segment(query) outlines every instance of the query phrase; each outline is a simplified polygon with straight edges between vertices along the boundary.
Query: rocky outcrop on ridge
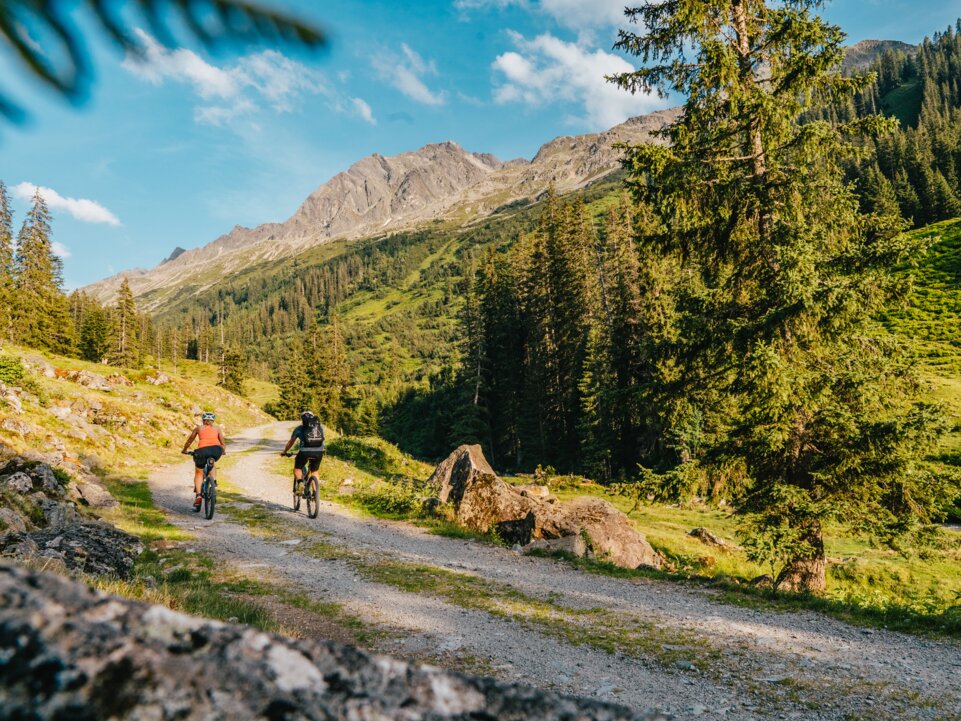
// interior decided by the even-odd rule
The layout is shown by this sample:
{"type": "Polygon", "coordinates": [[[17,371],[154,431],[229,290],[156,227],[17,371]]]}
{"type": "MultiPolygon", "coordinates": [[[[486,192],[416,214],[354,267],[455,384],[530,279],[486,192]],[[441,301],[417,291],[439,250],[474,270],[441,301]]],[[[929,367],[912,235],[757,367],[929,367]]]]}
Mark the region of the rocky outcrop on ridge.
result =
{"type": "Polygon", "coordinates": [[[505,541],[522,545],[533,543],[531,548],[561,550],[578,555],[586,555],[589,550],[596,557],[626,568],[645,566],[660,568],[663,559],[649,544],[643,534],[634,529],[627,517],[602,498],[581,497],[565,503],[558,502],[556,498],[529,489],[512,487],[496,476],[478,445],[463,445],[440,464],[427,482],[427,486],[435,493],[440,503],[450,505],[458,522],[470,529],[486,533],[494,528],[505,541]],[[564,539],[560,544],[538,542],[564,539]]]}
{"type": "Polygon", "coordinates": [[[160,607],[107,596],[53,574],[39,573],[0,564],[0,717],[14,719],[179,719],[183,721],[218,719],[241,721],[257,719],[423,721],[490,719],[505,721],[655,721],[659,716],[640,716],[625,708],[543,692],[531,688],[445,672],[433,667],[417,667],[386,657],[369,655],[355,648],[318,641],[294,641],[246,627],[194,618],[160,607]]]}

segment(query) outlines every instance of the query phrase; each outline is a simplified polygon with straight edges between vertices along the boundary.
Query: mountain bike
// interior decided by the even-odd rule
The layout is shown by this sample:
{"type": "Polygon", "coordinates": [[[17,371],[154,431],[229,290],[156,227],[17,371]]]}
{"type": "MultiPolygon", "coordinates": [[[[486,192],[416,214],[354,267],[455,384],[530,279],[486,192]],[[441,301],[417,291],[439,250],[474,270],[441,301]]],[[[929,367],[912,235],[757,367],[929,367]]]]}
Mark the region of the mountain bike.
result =
{"type": "MultiPolygon", "coordinates": [[[[203,501],[204,518],[210,520],[214,516],[216,501],[216,479],[210,476],[215,464],[215,459],[208,457],[203,470],[203,478],[201,488],[201,497],[203,501]]],[[[187,455],[195,456],[195,451],[190,451],[187,455]]],[[[195,511],[200,511],[198,507],[195,511]]]]}
{"type": "MultiPolygon", "coordinates": [[[[312,519],[317,518],[319,511],[319,490],[317,478],[309,472],[309,463],[310,459],[309,457],[304,460],[303,465],[298,469],[301,470],[303,488],[299,491],[296,477],[294,478],[292,491],[293,497],[293,511],[299,511],[302,500],[306,502],[307,512],[308,517],[312,519]]],[[[291,457],[293,453],[286,453],[284,457],[291,457]]]]}

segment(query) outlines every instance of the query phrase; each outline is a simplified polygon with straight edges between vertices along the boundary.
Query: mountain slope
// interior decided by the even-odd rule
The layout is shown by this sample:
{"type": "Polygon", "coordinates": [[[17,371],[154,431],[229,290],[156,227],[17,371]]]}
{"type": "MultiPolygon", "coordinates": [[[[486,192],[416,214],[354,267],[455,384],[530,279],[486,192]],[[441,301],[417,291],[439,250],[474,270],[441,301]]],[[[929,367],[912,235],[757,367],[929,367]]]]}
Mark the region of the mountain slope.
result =
{"type": "Polygon", "coordinates": [[[843,70],[850,72],[867,70],[886,51],[897,53],[911,54],[918,48],[913,45],[899,41],[889,40],[864,40],[846,48],[844,60],[842,66],[843,70]]]}
{"type": "Polygon", "coordinates": [[[416,227],[442,218],[465,224],[488,215],[496,209],[517,200],[537,198],[552,183],[561,194],[578,189],[617,169],[622,153],[615,144],[657,141],[652,135],[674,119],[676,108],[635,118],[602,133],[560,137],[544,145],[531,161],[519,159],[503,163],[492,155],[472,153],[451,142],[434,144],[395,157],[369,155],[315,190],[292,217],[282,223],[269,223],[250,229],[238,226],[206,246],[173,255],[152,270],[130,270],[85,288],[102,302],[113,298],[124,276],[128,278],[136,297],[152,294],[144,309],[159,310],[166,302],[179,298],[183,292],[197,293],[224,276],[229,276],[261,262],[292,256],[335,239],[351,239],[416,227]]]}

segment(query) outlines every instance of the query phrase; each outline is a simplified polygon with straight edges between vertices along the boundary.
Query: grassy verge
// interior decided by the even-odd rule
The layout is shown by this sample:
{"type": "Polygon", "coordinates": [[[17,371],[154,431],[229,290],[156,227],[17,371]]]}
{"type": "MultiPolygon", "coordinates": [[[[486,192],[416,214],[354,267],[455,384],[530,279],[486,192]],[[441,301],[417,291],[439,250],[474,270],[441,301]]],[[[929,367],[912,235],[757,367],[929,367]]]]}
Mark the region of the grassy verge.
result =
{"type": "Polygon", "coordinates": [[[278,630],[276,625],[260,605],[237,598],[229,584],[239,579],[220,570],[215,571],[216,565],[212,560],[189,546],[193,535],[167,522],[162,511],[154,506],[149,487],[145,481],[127,481],[107,478],[106,485],[119,503],[119,507],[104,514],[106,518],[120,528],[141,538],[147,548],[136,561],[131,580],[90,578],[92,584],[104,591],[152,603],[162,604],[175,610],[225,621],[229,620],[252,625],[265,630],[278,630]]]}
{"type": "MultiPolygon", "coordinates": [[[[961,532],[945,531],[939,548],[906,556],[862,538],[853,537],[836,528],[829,529],[826,538],[829,589],[826,597],[773,593],[753,587],[750,581],[769,570],[750,561],[737,544],[737,518],[730,510],[696,503],[685,505],[641,504],[585,479],[574,477],[546,478],[552,492],[565,501],[585,494],[603,498],[628,515],[634,526],[669,560],[673,571],[628,570],[594,560],[566,558],[571,564],[588,572],[623,577],[654,577],[716,589],[719,599],[728,603],[786,610],[811,609],[855,624],[896,629],[915,633],[961,637],[961,532]],[[724,550],[708,546],[688,534],[696,527],[706,527],[730,545],[724,550]]],[[[380,438],[336,438],[329,445],[331,450],[319,469],[321,496],[369,516],[413,522],[437,534],[497,543],[496,536],[469,531],[446,519],[425,515],[422,501],[426,493],[423,483],[433,468],[407,456],[380,438]]],[[[290,475],[290,460],[278,459],[271,469],[279,474],[290,475]]],[[[515,478],[511,482],[530,483],[532,478],[515,478]]]]}
{"type": "MultiPolygon", "coordinates": [[[[193,534],[167,522],[163,512],[155,506],[147,482],[108,478],[104,483],[119,502],[119,507],[105,512],[106,518],[120,528],[139,537],[148,548],[136,561],[132,578],[125,580],[92,577],[85,579],[92,585],[106,592],[164,606],[186,613],[224,621],[244,624],[294,637],[313,636],[364,645],[383,637],[386,632],[346,612],[340,604],[317,601],[269,580],[231,569],[192,548],[193,534]]],[[[220,497],[225,501],[237,500],[235,495],[226,490],[220,497]]]]}

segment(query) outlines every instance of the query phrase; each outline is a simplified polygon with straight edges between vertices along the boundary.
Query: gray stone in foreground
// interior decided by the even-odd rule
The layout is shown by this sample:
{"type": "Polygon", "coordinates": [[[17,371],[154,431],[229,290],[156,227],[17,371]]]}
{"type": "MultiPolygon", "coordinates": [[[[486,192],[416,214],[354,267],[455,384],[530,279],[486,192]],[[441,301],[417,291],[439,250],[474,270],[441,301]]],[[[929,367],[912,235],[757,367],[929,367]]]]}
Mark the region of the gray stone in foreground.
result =
{"type": "Polygon", "coordinates": [[[103,595],[54,574],[31,572],[13,565],[0,566],[0,719],[70,719],[77,721],[100,719],[217,719],[430,721],[443,719],[522,721],[653,721],[661,716],[640,716],[627,709],[590,700],[564,697],[526,687],[419,667],[330,642],[290,640],[245,627],[191,617],[160,607],[103,595]]]}

